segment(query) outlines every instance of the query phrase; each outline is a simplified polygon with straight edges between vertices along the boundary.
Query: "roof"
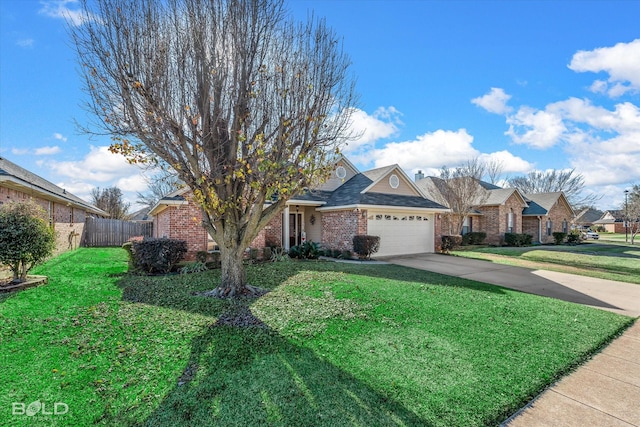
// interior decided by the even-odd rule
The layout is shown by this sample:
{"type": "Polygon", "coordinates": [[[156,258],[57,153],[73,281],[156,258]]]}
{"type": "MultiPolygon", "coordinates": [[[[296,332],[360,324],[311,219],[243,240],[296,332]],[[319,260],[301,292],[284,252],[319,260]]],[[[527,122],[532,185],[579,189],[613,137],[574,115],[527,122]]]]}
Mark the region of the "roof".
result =
{"type": "Polygon", "coordinates": [[[592,208],[585,208],[580,212],[576,214],[575,222],[583,224],[591,224],[603,217],[603,212],[599,210],[592,208]]]}
{"type": "Polygon", "coordinates": [[[573,210],[562,192],[551,192],[547,193],[525,194],[525,198],[529,206],[525,208],[522,214],[524,216],[532,216],[547,215],[554,205],[556,203],[560,200],[564,200],[564,202],[569,209],[572,215],[574,214],[573,210]]]}
{"type": "Polygon", "coordinates": [[[323,208],[334,208],[343,206],[366,205],[388,206],[418,208],[443,209],[448,209],[446,207],[426,198],[419,196],[412,196],[383,193],[366,192],[365,190],[375,182],[372,178],[380,179],[393,169],[393,167],[387,167],[361,173],[358,174],[346,182],[332,193],[323,208]]]}
{"type": "Polygon", "coordinates": [[[6,186],[17,190],[31,194],[35,193],[40,197],[46,199],[64,203],[84,210],[88,212],[102,216],[109,216],[108,213],[96,207],[39,176],[17,165],[0,156],[0,182],[6,186]]]}
{"type": "Polygon", "coordinates": [[[497,187],[491,189],[487,191],[487,198],[478,205],[488,206],[501,205],[505,203],[515,192],[523,202],[523,206],[526,205],[526,201],[518,189],[514,188],[503,188],[497,187]]]}

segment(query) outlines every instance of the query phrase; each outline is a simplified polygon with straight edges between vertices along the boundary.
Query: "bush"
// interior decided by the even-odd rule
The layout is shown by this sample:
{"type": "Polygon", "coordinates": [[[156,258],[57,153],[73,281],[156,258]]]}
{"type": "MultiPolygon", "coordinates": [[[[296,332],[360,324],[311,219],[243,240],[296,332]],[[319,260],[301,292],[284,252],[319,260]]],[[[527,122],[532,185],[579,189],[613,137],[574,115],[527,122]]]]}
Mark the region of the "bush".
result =
{"type": "Polygon", "coordinates": [[[263,260],[270,260],[272,257],[272,248],[267,246],[263,248],[263,260]]]}
{"type": "Polygon", "coordinates": [[[198,251],[196,254],[196,260],[201,263],[206,263],[209,255],[207,251],[198,251]]]}
{"type": "Polygon", "coordinates": [[[564,241],[567,236],[567,233],[561,232],[553,232],[552,234],[554,239],[554,243],[557,245],[561,245],[564,241]]]}
{"type": "Polygon", "coordinates": [[[331,257],[335,258],[339,258],[341,255],[342,251],[338,249],[335,249],[331,250],[331,257]]]}
{"type": "Polygon", "coordinates": [[[355,253],[364,258],[370,259],[371,255],[375,253],[379,250],[380,240],[380,236],[361,235],[357,235],[353,237],[353,248],[355,253]]]}
{"type": "Polygon", "coordinates": [[[134,260],[135,270],[151,274],[165,274],[171,271],[176,264],[183,258],[187,251],[187,245],[185,241],[165,238],[147,238],[138,242],[132,242],[132,251],[134,260]]]}
{"type": "Polygon", "coordinates": [[[462,243],[462,236],[458,235],[443,235],[441,238],[442,244],[441,248],[442,252],[447,253],[453,249],[460,246],[462,243]]]}
{"type": "Polygon", "coordinates": [[[572,230],[567,236],[567,243],[571,245],[580,244],[581,240],[581,233],[577,230],[572,230]]]}
{"type": "Polygon", "coordinates": [[[352,259],[352,252],[349,250],[343,250],[340,257],[343,259],[352,259]]]}
{"type": "Polygon", "coordinates": [[[508,246],[520,247],[525,246],[530,246],[532,243],[533,236],[528,234],[509,233],[505,233],[504,236],[505,244],[508,246]]]}
{"type": "Polygon", "coordinates": [[[203,272],[208,270],[208,268],[205,262],[197,261],[195,262],[187,263],[185,266],[180,269],[180,273],[183,274],[187,274],[203,272]]]}
{"type": "Polygon", "coordinates": [[[483,243],[483,242],[486,238],[486,232],[471,232],[462,236],[462,240],[461,244],[464,245],[479,245],[483,243]]]}
{"type": "Polygon", "coordinates": [[[22,281],[26,280],[27,273],[36,265],[44,261],[52,254],[55,247],[55,232],[48,222],[47,213],[39,206],[32,202],[14,202],[0,206],[0,263],[7,265],[12,271],[14,281],[22,281]]]}
{"type": "Polygon", "coordinates": [[[320,254],[320,247],[318,243],[310,241],[306,241],[301,245],[294,246],[290,248],[289,253],[290,258],[306,259],[317,259],[320,254]]]}

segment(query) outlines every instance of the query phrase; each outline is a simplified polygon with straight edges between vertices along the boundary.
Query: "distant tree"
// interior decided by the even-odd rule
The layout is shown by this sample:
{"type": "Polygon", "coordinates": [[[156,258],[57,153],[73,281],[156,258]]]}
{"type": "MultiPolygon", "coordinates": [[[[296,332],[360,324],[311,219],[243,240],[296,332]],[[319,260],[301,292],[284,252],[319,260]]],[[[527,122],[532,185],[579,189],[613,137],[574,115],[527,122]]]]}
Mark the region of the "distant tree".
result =
{"type": "Polygon", "coordinates": [[[444,214],[445,218],[444,224],[448,225],[450,235],[456,235],[461,234],[465,220],[475,206],[482,205],[488,196],[486,189],[480,184],[480,180],[484,176],[486,169],[486,165],[477,158],[465,162],[466,164],[454,168],[442,167],[439,174],[439,192],[441,200],[436,201],[450,208],[451,212],[444,214]]]}
{"type": "Polygon", "coordinates": [[[342,49],[341,39],[321,19],[299,24],[291,20],[284,8],[284,0],[83,0],[84,25],[70,27],[89,97],[88,108],[95,118],[92,128],[116,138],[110,150],[124,154],[132,163],[158,158],[170,165],[189,188],[204,214],[203,224],[221,248],[221,284],[210,294],[225,297],[255,293],[256,289],[248,286],[242,262],[245,250],[269,221],[281,212],[289,198],[327,176],[334,162],[335,153],[346,139],[355,102],[354,81],[349,71],[351,62],[342,49]]]}
{"type": "Polygon", "coordinates": [[[32,202],[13,202],[0,206],[0,263],[9,266],[13,274],[13,281],[26,281],[27,274],[35,265],[43,261],[52,254],[55,247],[55,232],[49,224],[46,212],[39,206],[32,202]]]}
{"type": "Polygon", "coordinates": [[[496,185],[502,180],[503,175],[505,166],[503,161],[494,159],[484,162],[485,175],[490,183],[496,185]]]}
{"type": "Polygon", "coordinates": [[[137,192],[138,199],[137,200],[138,204],[151,208],[157,204],[163,197],[172,192],[179,189],[183,185],[175,174],[164,172],[145,179],[148,184],[148,189],[145,193],[137,192]]]}
{"type": "Polygon", "coordinates": [[[585,196],[583,193],[584,187],[584,177],[573,169],[569,170],[554,170],[546,171],[532,171],[524,176],[514,177],[508,180],[509,186],[516,188],[526,194],[557,192],[562,191],[569,202],[573,206],[591,205],[601,198],[596,195],[585,196]]]}
{"type": "Polygon", "coordinates": [[[627,224],[630,237],[630,241],[633,246],[635,238],[640,231],[640,185],[634,184],[628,195],[626,204],[622,206],[622,211],[624,214],[627,224]]]}
{"type": "Polygon", "coordinates": [[[92,204],[106,212],[109,213],[112,219],[126,219],[128,211],[130,207],[130,203],[124,201],[122,191],[114,186],[112,187],[101,189],[98,187],[92,189],[91,194],[92,204]]]}

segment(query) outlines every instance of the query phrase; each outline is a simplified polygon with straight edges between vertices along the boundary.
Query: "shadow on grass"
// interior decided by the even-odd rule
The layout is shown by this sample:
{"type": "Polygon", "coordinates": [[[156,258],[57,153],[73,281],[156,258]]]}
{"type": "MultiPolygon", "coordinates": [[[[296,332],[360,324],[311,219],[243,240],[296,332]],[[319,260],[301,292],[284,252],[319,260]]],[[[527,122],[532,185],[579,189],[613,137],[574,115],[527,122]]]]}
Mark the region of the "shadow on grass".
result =
{"type": "Polygon", "coordinates": [[[425,421],[396,402],[389,400],[346,372],[323,360],[312,351],[295,345],[267,327],[236,328],[232,326],[212,325],[201,335],[193,340],[191,356],[185,372],[172,390],[143,424],[153,426],[195,425],[201,426],[216,425],[228,426],[287,425],[331,426],[340,425],[428,425],[425,421]]]}
{"type": "Polygon", "coordinates": [[[491,248],[482,248],[477,252],[491,253],[501,255],[505,250],[508,254],[508,256],[519,257],[529,252],[540,250],[576,254],[583,254],[600,257],[607,257],[640,259],[640,255],[625,253],[627,251],[636,249],[631,246],[625,246],[617,244],[599,243],[583,243],[579,245],[541,245],[517,248],[515,247],[491,248]]]}

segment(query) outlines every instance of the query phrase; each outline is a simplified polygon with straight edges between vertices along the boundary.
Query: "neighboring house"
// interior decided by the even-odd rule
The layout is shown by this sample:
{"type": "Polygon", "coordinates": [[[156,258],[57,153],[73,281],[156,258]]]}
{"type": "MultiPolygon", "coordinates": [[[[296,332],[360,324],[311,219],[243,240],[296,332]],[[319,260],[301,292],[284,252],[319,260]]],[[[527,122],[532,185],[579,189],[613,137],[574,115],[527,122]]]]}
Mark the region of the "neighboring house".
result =
{"type": "MultiPolygon", "coordinates": [[[[329,179],[322,185],[289,200],[282,214],[275,217],[258,235],[250,247],[259,249],[269,245],[287,248],[312,240],[329,249],[353,250],[352,240],[355,235],[364,234],[380,236],[380,249],[375,255],[379,257],[396,255],[433,252],[440,247],[440,215],[449,209],[427,198],[397,164],[360,173],[352,163],[343,157],[337,163],[329,179]]],[[[189,248],[188,258],[193,258],[196,252],[211,247],[207,233],[202,224],[202,213],[199,207],[191,201],[187,188],[173,193],[162,199],[150,212],[154,219],[154,232],[156,237],[166,237],[186,240],[189,248]]]]}
{"type": "MultiPolygon", "coordinates": [[[[543,193],[526,195],[515,188],[502,188],[492,184],[477,180],[477,185],[481,187],[476,193],[476,200],[473,204],[473,209],[468,212],[463,227],[462,234],[474,231],[481,231],[487,234],[485,243],[499,245],[504,243],[504,233],[525,233],[533,236],[533,242],[540,243],[550,243],[554,241],[552,233],[558,231],[568,232],[569,223],[574,216],[573,211],[563,193],[543,193]]],[[[417,186],[422,189],[427,196],[446,205],[445,193],[448,189],[442,179],[434,177],[423,178],[420,174],[416,174],[417,186]]],[[[443,230],[447,230],[446,220],[442,225],[443,230]]],[[[451,232],[458,234],[457,229],[451,232]]]]}
{"type": "Polygon", "coordinates": [[[625,215],[624,210],[608,210],[603,213],[601,217],[592,224],[596,225],[603,226],[607,232],[616,233],[620,233],[624,234],[626,230],[625,227],[625,215]]]}
{"type": "Polygon", "coordinates": [[[533,236],[533,241],[541,243],[554,243],[553,233],[558,232],[569,233],[570,227],[570,223],[575,214],[563,192],[552,192],[548,193],[524,194],[528,205],[522,213],[523,225],[523,233],[529,234],[533,236]]]}
{"type": "Polygon", "coordinates": [[[573,224],[580,229],[586,229],[595,225],[595,222],[601,219],[604,213],[599,210],[591,208],[585,208],[580,211],[576,213],[576,215],[573,220],[573,224]]]}
{"type": "Polygon", "coordinates": [[[50,222],[55,229],[57,238],[56,247],[56,254],[68,250],[77,248],[82,240],[85,225],[85,221],[88,216],[107,217],[107,213],[61,188],[0,156],[0,204],[31,200],[41,206],[48,214],[50,222]]]}

